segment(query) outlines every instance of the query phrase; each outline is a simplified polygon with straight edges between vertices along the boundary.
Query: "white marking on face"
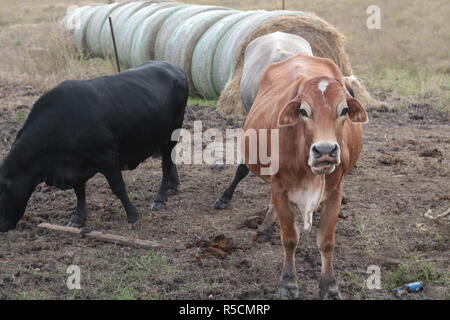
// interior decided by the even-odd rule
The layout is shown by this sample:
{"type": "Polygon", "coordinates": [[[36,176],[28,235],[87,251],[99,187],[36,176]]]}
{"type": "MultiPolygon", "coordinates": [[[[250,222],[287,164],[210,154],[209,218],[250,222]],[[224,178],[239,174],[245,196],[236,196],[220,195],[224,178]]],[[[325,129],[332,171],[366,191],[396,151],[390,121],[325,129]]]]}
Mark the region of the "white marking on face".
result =
{"type": "Polygon", "coordinates": [[[326,179],[322,178],[319,185],[308,184],[296,190],[289,192],[288,195],[289,200],[297,205],[302,215],[304,224],[304,230],[311,231],[312,225],[313,212],[317,209],[320,204],[323,200],[323,198],[325,187],[325,180],[326,179]]]}
{"type": "Polygon", "coordinates": [[[326,90],[329,84],[330,83],[326,80],[321,80],[318,85],[319,92],[320,90],[323,95],[326,90]]]}

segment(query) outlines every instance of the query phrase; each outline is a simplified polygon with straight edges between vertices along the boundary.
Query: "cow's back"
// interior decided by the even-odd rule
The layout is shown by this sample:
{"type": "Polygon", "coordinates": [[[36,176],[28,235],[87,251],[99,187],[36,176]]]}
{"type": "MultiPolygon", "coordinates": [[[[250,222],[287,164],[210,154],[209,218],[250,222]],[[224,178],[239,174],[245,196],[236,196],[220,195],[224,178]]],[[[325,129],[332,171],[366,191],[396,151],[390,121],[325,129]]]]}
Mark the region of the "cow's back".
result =
{"type": "MultiPolygon", "coordinates": [[[[57,176],[71,171],[74,178],[90,167],[94,167],[99,163],[107,161],[109,157],[119,157],[121,166],[132,169],[154,153],[159,151],[163,144],[167,144],[173,131],[182,125],[188,92],[186,76],[181,70],[166,63],[154,61],[116,75],[87,80],[75,80],[65,81],[42,96],[34,105],[27,120],[18,135],[11,154],[11,158],[24,163],[41,163],[44,167],[45,175],[57,176]]],[[[71,184],[68,180],[67,187],[71,184]]]]}
{"type": "Polygon", "coordinates": [[[300,53],[307,55],[312,56],[312,50],[310,44],[304,39],[298,36],[286,33],[276,32],[256,39],[249,44],[245,52],[243,72],[240,88],[241,88],[241,99],[248,113],[256,97],[262,76],[269,66],[273,63],[279,62],[300,53]]]}

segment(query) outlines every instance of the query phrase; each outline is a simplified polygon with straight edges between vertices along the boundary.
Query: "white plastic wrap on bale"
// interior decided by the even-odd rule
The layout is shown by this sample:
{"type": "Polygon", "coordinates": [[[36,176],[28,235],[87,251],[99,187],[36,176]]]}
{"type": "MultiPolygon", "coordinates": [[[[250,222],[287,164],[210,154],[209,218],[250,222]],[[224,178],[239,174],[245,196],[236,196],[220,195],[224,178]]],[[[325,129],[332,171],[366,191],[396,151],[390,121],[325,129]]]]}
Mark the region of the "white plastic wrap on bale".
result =
{"type": "Polygon", "coordinates": [[[246,17],[235,24],[229,29],[221,39],[218,44],[214,55],[212,73],[213,82],[216,92],[221,92],[225,86],[231,75],[236,60],[233,60],[235,53],[232,49],[232,42],[242,41],[251,31],[254,27],[256,29],[259,24],[258,21],[261,21],[267,17],[269,13],[266,11],[257,11],[246,17]],[[243,37],[239,37],[241,33],[243,37]],[[247,30],[244,29],[246,26],[247,30]],[[230,65],[230,60],[232,65],[230,65]]]}
{"type": "Polygon", "coordinates": [[[80,13],[79,18],[78,25],[73,31],[73,39],[76,46],[79,50],[84,51],[88,51],[87,40],[87,27],[90,21],[94,14],[98,9],[100,5],[90,5],[92,6],[83,7],[87,9],[80,13]]]}
{"type": "Polygon", "coordinates": [[[102,56],[102,50],[100,40],[102,30],[105,22],[107,22],[108,18],[114,10],[128,3],[116,3],[103,6],[99,6],[90,20],[89,24],[87,25],[87,29],[86,33],[87,37],[87,46],[94,56],[102,56]]]}
{"type": "Polygon", "coordinates": [[[224,10],[213,10],[200,13],[188,19],[177,27],[166,43],[165,50],[165,60],[183,69],[188,76],[189,86],[191,94],[198,92],[192,83],[191,72],[191,65],[194,48],[201,37],[213,24],[236,11],[228,9],[224,10]]]}
{"type": "Polygon", "coordinates": [[[225,9],[220,7],[214,6],[189,5],[184,8],[167,17],[158,32],[154,49],[154,56],[156,60],[166,60],[165,51],[165,45],[167,41],[178,26],[185,21],[193,16],[202,12],[218,9],[225,9]]]}
{"type": "Polygon", "coordinates": [[[180,6],[180,4],[174,3],[161,3],[159,4],[154,4],[138,11],[129,17],[118,31],[117,35],[117,39],[118,53],[121,63],[128,67],[133,65],[132,62],[132,56],[136,54],[137,49],[133,49],[133,46],[136,41],[134,40],[139,37],[143,38],[143,34],[138,34],[139,32],[143,33],[146,32],[151,33],[151,30],[144,30],[146,20],[155,13],[166,8],[177,6],[180,6]]]}
{"type": "MultiPolygon", "coordinates": [[[[352,75],[352,69],[344,45],[344,37],[331,25],[313,14],[296,11],[235,11],[228,8],[170,2],[159,3],[159,0],[133,2],[129,1],[111,4],[101,4],[84,6],[68,14],[62,21],[62,26],[71,31],[70,41],[87,53],[91,53],[97,56],[112,56],[113,49],[108,17],[112,17],[120,62],[127,67],[137,66],[149,60],[166,60],[181,67],[189,77],[191,94],[196,94],[212,99],[220,96],[217,107],[222,114],[233,114],[242,112],[243,108],[240,90],[242,80],[244,51],[246,46],[256,38],[279,31],[300,36],[307,40],[311,45],[314,55],[331,59],[338,65],[346,76],[352,75]],[[80,28],[70,28],[77,22],[80,28]]],[[[358,97],[370,96],[362,87],[358,90],[358,97]]]]}
{"type": "MultiPolygon", "coordinates": [[[[103,25],[100,36],[100,44],[102,51],[103,56],[108,57],[112,57],[114,54],[114,49],[109,21],[107,20],[103,25]]],[[[112,21],[114,30],[116,35],[117,31],[121,27],[116,23],[118,19],[119,20],[122,15],[130,15],[130,10],[141,7],[143,5],[150,5],[150,2],[144,3],[146,2],[132,2],[124,5],[118,8],[111,13],[108,18],[110,17],[112,21]]]]}
{"type": "Polygon", "coordinates": [[[150,16],[136,29],[134,39],[133,37],[130,53],[130,65],[136,66],[141,64],[146,61],[155,59],[154,52],[155,45],[159,30],[166,19],[179,10],[188,6],[183,4],[178,4],[178,5],[160,10],[159,10],[150,16]]]}
{"type": "Polygon", "coordinates": [[[254,13],[254,11],[248,12],[238,12],[224,18],[209,28],[207,32],[202,35],[195,48],[192,57],[191,74],[193,83],[199,94],[208,99],[212,99],[217,98],[220,93],[216,89],[213,82],[213,65],[214,57],[218,43],[227,31],[236,23],[254,13]]]}
{"type": "Polygon", "coordinates": [[[215,87],[217,92],[221,92],[234,73],[235,68],[235,64],[239,56],[241,47],[245,39],[255,31],[260,26],[272,18],[279,16],[286,16],[290,15],[303,16],[312,16],[311,13],[296,11],[283,11],[260,11],[242,20],[231,28],[224,36],[217,47],[214,59],[213,72],[213,78],[215,87]]]}
{"type": "Polygon", "coordinates": [[[73,10],[66,15],[61,21],[61,25],[64,30],[73,31],[82,12],[87,10],[91,6],[85,6],[83,7],[78,7],[73,10]]]}

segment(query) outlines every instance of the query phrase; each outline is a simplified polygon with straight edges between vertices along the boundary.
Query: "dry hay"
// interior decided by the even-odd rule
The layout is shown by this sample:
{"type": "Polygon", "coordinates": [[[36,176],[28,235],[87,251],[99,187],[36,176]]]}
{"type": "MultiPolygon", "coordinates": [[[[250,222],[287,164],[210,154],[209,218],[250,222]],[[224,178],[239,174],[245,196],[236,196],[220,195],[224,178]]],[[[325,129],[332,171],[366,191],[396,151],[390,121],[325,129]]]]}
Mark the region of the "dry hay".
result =
{"type": "MultiPolygon", "coordinates": [[[[260,26],[249,36],[244,41],[241,46],[239,58],[236,62],[235,71],[233,77],[228,82],[221,94],[217,106],[217,110],[223,115],[227,115],[246,114],[241,99],[240,90],[240,86],[243,70],[245,50],[250,42],[259,37],[278,31],[294,34],[302,37],[310,43],[313,52],[315,56],[328,58],[335,62],[341,70],[344,76],[352,76],[352,68],[344,48],[345,37],[340,33],[330,24],[321,18],[306,16],[295,16],[287,15],[273,18],[260,26]]],[[[352,82],[355,95],[365,106],[373,101],[369,94],[363,87],[355,77],[352,82]]]]}

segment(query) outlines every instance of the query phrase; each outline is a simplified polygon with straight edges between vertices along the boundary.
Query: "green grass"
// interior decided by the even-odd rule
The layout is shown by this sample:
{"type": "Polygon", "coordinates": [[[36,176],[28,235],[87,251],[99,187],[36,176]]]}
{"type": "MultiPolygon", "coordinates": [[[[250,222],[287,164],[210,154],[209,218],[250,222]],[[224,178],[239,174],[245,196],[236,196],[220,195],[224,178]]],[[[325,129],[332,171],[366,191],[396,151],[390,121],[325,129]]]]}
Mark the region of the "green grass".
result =
{"type": "MultiPolygon", "coordinates": [[[[94,296],[100,296],[104,299],[122,300],[145,299],[160,299],[159,293],[149,293],[152,279],[156,278],[160,279],[166,276],[173,276],[175,270],[170,264],[169,260],[163,253],[152,250],[149,251],[135,259],[131,259],[121,270],[107,273],[98,273],[92,274],[94,285],[90,285],[90,294],[94,291],[94,296]]],[[[82,293],[75,296],[72,295],[72,298],[83,298],[82,293]]],[[[105,251],[101,251],[100,255],[109,254],[105,251]]]]}
{"type": "Polygon", "coordinates": [[[417,281],[421,281],[425,283],[433,282],[438,283],[443,281],[446,282],[446,278],[444,274],[437,270],[435,263],[433,262],[421,260],[415,258],[410,261],[404,264],[399,265],[398,267],[393,270],[389,271],[386,275],[382,284],[385,289],[393,289],[408,283],[417,281]]]}
{"type": "Polygon", "coordinates": [[[364,293],[367,288],[366,287],[366,279],[362,274],[353,272],[351,271],[345,271],[345,272],[344,276],[349,283],[352,291],[352,299],[359,300],[364,299],[365,297],[364,293]]]}
{"type": "Polygon", "coordinates": [[[366,84],[370,92],[386,94],[393,97],[402,97],[398,106],[404,106],[409,103],[413,103],[428,104],[434,106],[438,111],[445,112],[450,112],[450,73],[436,73],[428,71],[416,71],[397,68],[384,68],[372,73],[367,79],[366,84]]]}
{"type": "Polygon", "coordinates": [[[217,100],[211,100],[194,97],[189,97],[188,102],[189,105],[197,105],[202,106],[215,107],[217,103],[217,100]]]}
{"type": "Polygon", "coordinates": [[[121,288],[120,288],[118,293],[117,293],[110,298],[113,300],[134,300],[136,295],[136,293],[134,289],[129,287],[123,287],[121,288]]]}
{"type": "Polygon", "coordinates": [[[21,111],[17,111],[14,116],[14,119],[17,121],[23,121],[25,120],[27,116],[27,112],[21,111]]]}
{"type": "Polygon", "coordinates": [[[139,274],[144,273],[148,275],[156,271],[169,270],[168,265],[168,260],[166,256],[160,252],[154,250],[150,250],[147,254],[141,256],[138,261],[134,262],[134,265],[137,266],[136,270],[139,274]]]}
{"type": "Polygon", "coordinates": [[[22,291],[16,294],[15,299],[18,300],[41,300],[45,298],[45,293],[37,290],[33,290],[31,291],[22,291]]]}

